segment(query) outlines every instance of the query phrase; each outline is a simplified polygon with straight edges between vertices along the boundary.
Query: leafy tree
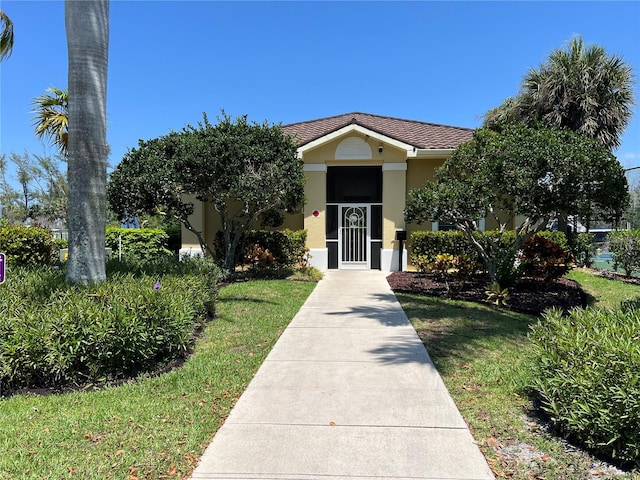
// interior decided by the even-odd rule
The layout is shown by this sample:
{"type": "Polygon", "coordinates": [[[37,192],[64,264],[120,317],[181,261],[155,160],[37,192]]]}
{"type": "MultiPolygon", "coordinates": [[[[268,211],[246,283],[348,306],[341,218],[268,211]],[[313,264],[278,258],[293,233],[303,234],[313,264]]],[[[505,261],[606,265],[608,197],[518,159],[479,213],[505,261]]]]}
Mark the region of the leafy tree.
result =
{"type": "Polygon", "coordinates": [[[68,135],[68,90],[62,90],[55,87],[47,89],[48,92],[36,98],[32,103],[36,108],[31,112],[35,114],[33,118],[36,136],[41,139],[44,137],[50,138],[52,142],[59,150],[62,155],[67,155],[68,135]]]}
{"type": "Polygon", "coordinates": [[[65,0],[65,20],[69,61],[68,74],[68,176],[69,189],[67,222],[69,231],[69,259],[67,267],[67,280],[72,283],[91,283],[105,280],[106,175],[108,148],[106,140],[106,98],[109,28],[109,0],[65,0]]]}
{"type": "Polygon", "coordinates": [[[187,199],[189,194],[212,207],[221,217],[224,249],[221,253],[226,269],[235,268],[235,251],[244,233],[266,222],[277,223],[283,219],[280,212],[295,210],[303,200],[304,179],[302,165],[297,156],[297,148],[292,138],[285,134],[279,125],[250,123],[245,115],[233,120],[223,112],[216,125],[209,123],[207,117],[196,127],[188,126],[179,133],[173,133],[157,139],[139,143],[139,148],[129,151],[111,175],[108,192],[110,205],[120,216],[163,211],[176,218],[197,236],[204,252],[214,255],[212,247],[205,242],[204,234],[193,227],[188,218],[193,212],[193,204],[187,199]]]}
{"type": "MultiPolygon", "coordinates": [[[[19,193],[8,180],[8,161],[6,155],[2,154],[0,157],[0,226],[9,223],[13,223],[16,216],[14,210],[17,203],[20,199],[19,193]]],[[[22,218],[16,221],[24,221],[25,217],[21,215],[22,218]]]]}
{"type": "Polygon", "coordinates": [[[530,126],[541,122],[545,125],[564,127],[581,133],[596,140],[608,149],[619,147],[621,135],[630,121],[635,100],[633,92],[633,69],[617,55],[608,55],[603,47],[595,45],[586,47],[581,37],[577,35],[570,43],[567,49],[559,49],[552,52],[547,61],[537,69],[532,69],[525,75],[520,92],[515,98],[509,98],[498,107],[489,111],[485,116],[484,126],[492,128],[503,122],[522,122],[530,126]]]}
{"type": "Polygon", "coordinates": [[[30,155],[26,152],[21,155],[12,153],[8,161],[3,154],[0,158],[0,203],[3,207],[2,215],[11,223],[22,223],[29,217],[35,224],[45,227],[53,227],[65,221],[67,208],[67,183],[65,173],[61,170],[59,161],[47,156],[30,155]],[[8,179],[7,168],[9,161],[15,165],[16,174],[15,179],[19,187],[17,190],[8,179]]]}
{"type": "Polygon", "coordinates": [[[13,23],[7,14],[2,10],[0,10],[0,61],[1,61],[10,56],[13,50],[14,38],[13,23]]]}
{"type": "Polygon", "coordinates": [[[623,230],[610,232],[608,236],[609,248],[613,256],[613,265],[614,269],[622,268],[627,276],[632,276],[634,272],[640,269],[640,230],[635,229],[631,230],[623,230]]]}
{"type": "Polygon", "coordinates": [[[484,129],[476,130],[473,140],[459,146],[438,172],[436,182],[411,191],[405,214],[407,221],[413,222],[436,221],[453,224],[467,236],[482,258],[492,281],[508,282],[513,274],[515,255],[521,244],[537,231],[543,229],[561,212],[576,212],[587,225],[596,212],[611,221],[619,220],[629,201],[627,182],[623,169],[613,154],[597,142],[578,133],[559,128],[532,128],[519,124],[503,126],[500,132],[484,129]],[[508,253],[498,246],[502,240],[499,236],[486,236],[477,231],[476,224],[478,219],[491,216],[498,222],[503,233],[508,225],[497,216],[500,211],[511,212],[523,221],[516,227],[516,240],[508,253]]]}
{"type": "Polygon", "coordinates": [[[189,230],[196,234],[204,252],[208,249],[202,232],[192,226],[189,219],[194,210],[192,203],[185,198],[188,193],[183,184],[181,172],[176,169],[177,152],[182,133],[171,132],[170,134],[154,139],[145,141],[139,140],[138,147],[127,151],[121,161],[110,175],[107,190],[107,195],[110,208],[119,219],[143,215],[154,216],[160,214],[171,217],[183,224],[189,230]]]}

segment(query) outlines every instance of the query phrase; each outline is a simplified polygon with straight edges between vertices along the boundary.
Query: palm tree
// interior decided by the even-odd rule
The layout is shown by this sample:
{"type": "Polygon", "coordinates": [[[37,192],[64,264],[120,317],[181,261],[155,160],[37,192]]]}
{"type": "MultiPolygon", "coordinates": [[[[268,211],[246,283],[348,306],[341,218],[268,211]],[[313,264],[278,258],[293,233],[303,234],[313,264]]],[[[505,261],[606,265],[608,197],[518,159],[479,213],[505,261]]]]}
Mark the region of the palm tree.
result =
{"type": "Polygon", "coordinates": [[[68,181],[69,195],[68,202],[69,258],[67,270],[67,280],[73,283],[91,283],[105,280],[106,175],[108,149],[106,139],[106,98],[109,30],[109,0],[65,0],[65,20],[69,58],[68,85],[68,181]]]}
{"type": "Polygon", "coordinates": [[[35,129],[35,133],[38,138],[49,137],[58,148],[63,156],[67,156],[68,140],[68,90],[63,90],[53,87],[47,89],[48,92],[34,99],[32,103],[36,108],[31,112],[35,114],[33,119],[35,129]]]}
{"type": "Polygon", "coordinates": [[[0,61],[10,56],[13,50],[14,38],[13,27],[13,23],[6,13],[2,10],[0,10],[0,61]]]}
{"type": "Polygon", "coordinates": [[[522,88],[515,100],[489,112],[485,118],[485,125],[506,114],[499,109],[506,107],[509,119],[519,120],[530,125],[540,122],[546,125],[562,126],[582,133],[597,140],[604,146],[611,149],[620,146],[620,137],[630,120],[635,102],[633,91],[633,71],[618,55],[608,55],[602,47],[596,45],[585,47],[581,37],[577,36],[571,42],[567,50],[559,49],[552,52],[548,60],[537,69],[532,69],[525,75],[522,88]]]}

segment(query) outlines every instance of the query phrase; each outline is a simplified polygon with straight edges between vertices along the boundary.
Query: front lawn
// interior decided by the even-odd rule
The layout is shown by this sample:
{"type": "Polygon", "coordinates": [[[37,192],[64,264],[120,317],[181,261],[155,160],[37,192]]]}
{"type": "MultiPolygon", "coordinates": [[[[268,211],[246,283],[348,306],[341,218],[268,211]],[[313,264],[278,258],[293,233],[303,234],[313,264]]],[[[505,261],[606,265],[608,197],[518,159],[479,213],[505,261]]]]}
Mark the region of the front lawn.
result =
{"type": "MultiPolygon", "coordinates": [[[[426,347],[458,407],[466,420],[497,478],[511,478],[520,480],[543,479],[561,479],[574,480],[616,478],[640,478],[638,474],[620,472],[550,433],[544,420],[537,417],[526,391],[530,373],[527,363],[532,346],[527,336],[531,325],[537,322],[538,318],[505,310],[499,310],[488,305],[407,293],[397,293],[398,298],[426,347]]],[[[577,280],[590,295],[596,306],[611,306],[623,300],[640,296],[640,286],[600,278],[581,270],[574,270],[569,277],[577,280]]]]}
{"type": "Polygon", "coordinates": [[[88,391],[43,396],[19,395],[0,400],[0,479],[120,479],[125,480],[171,478],[175,479],[186,478],[195,466],[204,450],[276,341],[314,287],[313,283],[281,281],[252,281],[227,286],[221,289],[216,307],[217,317],[208,324],[197,342],[194,353],[182,367],[164,375],[139,379],[120,386],[88,391]]]}

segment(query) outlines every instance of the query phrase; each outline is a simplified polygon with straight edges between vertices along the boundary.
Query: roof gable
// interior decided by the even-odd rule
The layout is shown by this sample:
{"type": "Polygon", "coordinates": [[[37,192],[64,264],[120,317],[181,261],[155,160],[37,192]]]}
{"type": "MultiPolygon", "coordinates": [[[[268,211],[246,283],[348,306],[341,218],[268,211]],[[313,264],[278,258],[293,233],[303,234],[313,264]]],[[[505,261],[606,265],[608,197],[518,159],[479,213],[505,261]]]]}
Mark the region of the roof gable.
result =
{"type": "Polygon", "coordinates": [[[299,143],[300,147],[319,140],[349,126],[359,126],[365,129],[418,149],[454,149],[461,143],[471,140],[474,130],[467,128],[449,126],[430,123],[362,113],[354,112],[341,115],[286,125],[282,127],[285,133],[295,136],[299,143]]]}

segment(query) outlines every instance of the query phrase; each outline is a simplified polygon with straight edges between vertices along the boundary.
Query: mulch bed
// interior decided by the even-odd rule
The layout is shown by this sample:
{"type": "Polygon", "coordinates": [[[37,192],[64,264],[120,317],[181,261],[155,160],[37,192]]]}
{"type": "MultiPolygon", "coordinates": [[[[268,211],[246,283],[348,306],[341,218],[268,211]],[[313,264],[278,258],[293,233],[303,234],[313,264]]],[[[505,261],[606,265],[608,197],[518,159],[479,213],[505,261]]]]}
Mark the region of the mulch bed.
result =
{"type": "MultiPolygon", "coordinates": [[[[550,282],[533,279],[521,279],[513,287],[509,288],[510,299],[506,307],[510,310],[540,316],[546,309],[554,307],[566,312],[575,307],[587,307],[588,297],[577,282],[562,277],[556,281],[550,282]]],[[[450,280],[448,291],[445,282],[432,275],[414,272],[394,272],[386,278],[393,291],[415,293],[481,303],[487,303],[487,296],[486,292],[490,283],[486,277],[481,275],[474,275],[459,279],[450,280]]]]}

